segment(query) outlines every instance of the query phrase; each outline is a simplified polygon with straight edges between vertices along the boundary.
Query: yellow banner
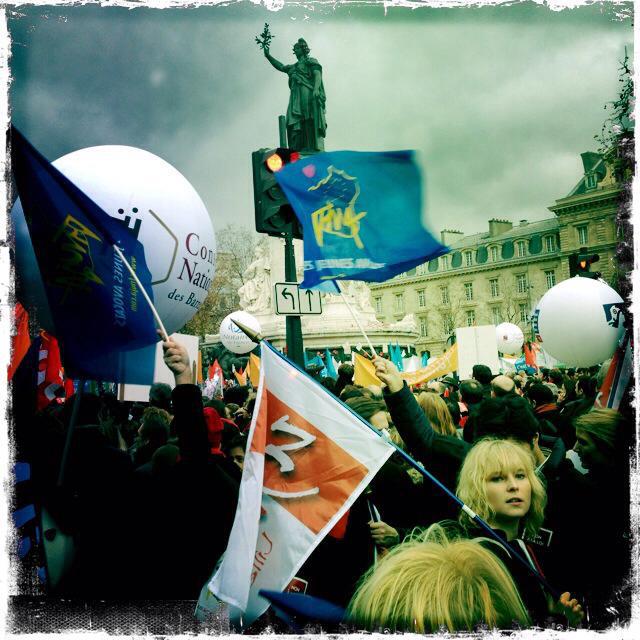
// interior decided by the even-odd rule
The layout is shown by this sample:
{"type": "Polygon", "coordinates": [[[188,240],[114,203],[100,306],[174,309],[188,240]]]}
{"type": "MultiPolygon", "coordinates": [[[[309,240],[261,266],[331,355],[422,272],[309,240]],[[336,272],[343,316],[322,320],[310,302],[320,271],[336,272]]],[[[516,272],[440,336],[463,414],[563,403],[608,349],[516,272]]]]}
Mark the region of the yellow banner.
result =
{"type": "Polygon", "coordinates": [[[427,382],[438,377],[443,376],[458,369],[458,347],[455,343],[450,349],[430,363],[428,366],[413,372],[401,373],[401,377],[410,385],[418,384],[423,382],[427,382]]]}
{"type": "Polygon", "coordinates": [[[249,355],[249,360],[245,372],[246,375],[248,369],[249,379],[254,389],[257,389],[259,383],[260,367],[260,358],[253,353],[249,355]]]}
{"type": "Polygon", "coordinates": [[[364,387],[371,385],[381,386],[382,382],[380,380],[375,374],[375,367],[372,361],[367,358],[356,353],[354,353],[354,376],[353,380],[354,384],[363,386],[364,387]]]}

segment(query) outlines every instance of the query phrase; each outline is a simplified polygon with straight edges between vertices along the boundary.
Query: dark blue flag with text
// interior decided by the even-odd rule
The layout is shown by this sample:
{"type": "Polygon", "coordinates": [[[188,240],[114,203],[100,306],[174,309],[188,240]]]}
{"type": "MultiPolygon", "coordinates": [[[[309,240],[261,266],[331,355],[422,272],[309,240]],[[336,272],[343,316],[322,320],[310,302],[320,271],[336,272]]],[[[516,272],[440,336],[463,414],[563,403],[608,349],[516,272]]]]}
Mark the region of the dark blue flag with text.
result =
{"type": "Polygon", "coordinates": [[[359,280],[381,282],[449,251],[448,247],[440,243],[434,230],[424,227],[422,220],[422,179],[413,151],[375,152],[336,151],[315,154],[286,165],[275,175],[302,226],[304,241],[304,280],[301,287],[309,288],[327,280],[359,280]]]}
{"type": "Polygon", "coordinates": [[[60,342],[65,372],[71,377],[118,382],[151,383],[146,372],[143,379],[132,380],[123,367],[124,353],[155,343],[157,338],[153,316],[137,285],[113,247],[117,245],[133,269],[148,294],[152,298],[151,275],[147,267],[142,245],[120,222],[111,217],[40,154],[18,130],[11,126],[11,149],[12,169],[44,286],[54,326],[52,330],[60,342]]]}

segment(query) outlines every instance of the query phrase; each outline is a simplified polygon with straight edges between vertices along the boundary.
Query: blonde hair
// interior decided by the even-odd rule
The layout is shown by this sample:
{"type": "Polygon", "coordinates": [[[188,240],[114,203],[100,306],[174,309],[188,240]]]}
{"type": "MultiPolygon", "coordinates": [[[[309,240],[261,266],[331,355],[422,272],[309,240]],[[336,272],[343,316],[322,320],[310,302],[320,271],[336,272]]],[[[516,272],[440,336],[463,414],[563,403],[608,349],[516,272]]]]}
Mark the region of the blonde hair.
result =
{"type": "Polygon", "coordinates": [[[509,629],[515,625],[530,626],[530,619],[511,576],[501,561],[477,541],[464,539],[450,540],[443,534],[436,537],[438,541],[421,538],[406,541],[395,547],[375,566],[370,569],[363,577],[348,607],[348,618],[361,628],[372,630],[383,628],[420,633],[434,632],[446,627],[450,632],[472,630],[481,623],[492,628],[509,629]]]}
{"type": "Polygon", "coordinates": [[[418,397],[418,403],[435,431],[443,435],[448,435],[457,436],[457,431],[448,408],[443,399],[435,393],[431,392],[422,392],[418,397]]]}
{"type": "MultiPolygon", "coordinates": [[[[521,526],[528,535],[535,535],[542,524],[547,499],[545,488],[535,472],[533,455],[525,448],[527,445],[504,439],[483,438],[470,449],[460,470],[456,494],[462,501],[484,520],[490,522],[496,514],[487,500],[486,480],[495,473],[522,468],[531,486],[531,504],[528,512],[521,520],[521,526]]],[[[469,526],[472,521],[463,510],[460,515],[460,522],[465,526],[469,526]]]]}
{"type": "Polygon", "coordinates": [[[608,449],[607,453],[612,453],[616,451],[621,440],[621,429],[625,428],[623,417],[618,411],[608,408],[596,408],[580,416],[574,420],[574,427],[583,431],[589,434],[597,441],[596,444],[601,444],[598,449],[608,449]]]}

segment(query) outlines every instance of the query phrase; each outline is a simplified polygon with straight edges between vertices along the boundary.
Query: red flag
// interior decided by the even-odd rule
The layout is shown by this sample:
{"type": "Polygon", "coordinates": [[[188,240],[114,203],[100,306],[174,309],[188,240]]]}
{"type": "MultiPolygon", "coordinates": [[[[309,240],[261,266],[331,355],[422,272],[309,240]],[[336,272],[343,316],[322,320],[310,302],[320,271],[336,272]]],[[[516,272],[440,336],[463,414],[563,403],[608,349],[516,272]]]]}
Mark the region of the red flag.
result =
{"type": "Polygon", "coordinates": [[[526,365],[533,367],[537,369],[536,357],[536,353],[539,349],[538,343],[530,342],[525,342],[524,346],[524,350],[525,360],[526,365]]]}
{"type": "Polygon", "coordinates": [[[209,380],[213,379],[214,371],[214,366],[215,365],[211,364],[208,366],[207,373],[207,379],[209,380]]]}
{"type": "Polygon", "coordinates": [[[223,371],[221,367],[216,359],[210,367],[210,374],[211,372],[210,378],[216,380],[216,376],[221,386],[224,382],[224,376],[223,371]]]}
{"type": "Polygon", "coordinates": [[[11,380],[20,363],[27,352],[31,344],[28,323],[28,313],[18,301],[14,308],[14,318],[15,332],[12,336],[11,341],[11,358],[8,369],[8,380],[11,380]]]}
{"type": "Polygon", "coordinates": [[[59,390],[64,388],[64,381],[59,348],[57,339],[53,336],[49,335],[45,330],[40,330],[41,342],[39,357],[37,380],[37,392],[36,401],[38,410],[41,410],[48,406],[50,402],[60,395],[59,390]]]}

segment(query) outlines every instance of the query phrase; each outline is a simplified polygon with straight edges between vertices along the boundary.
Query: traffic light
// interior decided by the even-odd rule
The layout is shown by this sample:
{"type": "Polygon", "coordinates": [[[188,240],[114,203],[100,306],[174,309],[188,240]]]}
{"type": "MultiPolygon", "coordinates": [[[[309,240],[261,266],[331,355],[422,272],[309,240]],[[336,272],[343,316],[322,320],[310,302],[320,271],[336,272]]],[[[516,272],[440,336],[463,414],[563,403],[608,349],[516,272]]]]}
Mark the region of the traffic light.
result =
{"type": "Polygon", "coordinates": [[[288,164],[301,158],[299,152],[285,148],[261,149],[252,153],[255,217],[255,224],[257,232],[279,237],[289,232],[294,238],[302,239],[302,233],[299,223],[285,195],[278,184],[274,174],[288,164]]]}
{"type": "Polygon", "coordinates": [[[598,254],[589,254],[587,247],[581,247],[577,253],[570,256],[570,273],[571,277],[576,275],[589,278],[596,279],[601,276],[601,272],[591,272],[590,268],[593,263],[597,262],[600,258],[598,254]]]}

